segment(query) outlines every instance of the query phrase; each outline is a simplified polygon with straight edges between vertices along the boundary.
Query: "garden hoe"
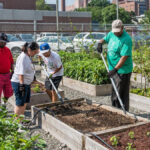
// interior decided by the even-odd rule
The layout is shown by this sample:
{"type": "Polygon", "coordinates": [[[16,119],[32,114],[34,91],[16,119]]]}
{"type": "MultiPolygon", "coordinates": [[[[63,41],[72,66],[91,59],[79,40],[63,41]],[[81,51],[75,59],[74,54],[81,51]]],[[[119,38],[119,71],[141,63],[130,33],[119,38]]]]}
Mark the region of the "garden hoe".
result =
{"type": "Polygon", "coordinates": [[[50,82],[58,97],[58,98],[62,104],[63,103],[64,103],[63,99],[58,91],[55,86],[52,80],[51,79],[50,77],[49,79],[49,74],[48,73],[45,65],[42,65],[42,67],[44,71],[50,82]]]}
{"type": "MultiPolygon", "coordinates": [[[[114,81],[113,78],[110,78],[111,82],[116,94],[120,104],[124,113],[125,115],[126,113],[126,111],[123,104],[118,91],[117,89],[114,81]]],[[[102,51],[100,53],[103,61],[106,68],[107,72],[109,72],[109,70],[104,57],[102,51]]],[[[101,48],[102,48],[102,47],[101,46],[101,48]]],[[[98,51],[99,53],[99,50],[98,51]]]]}

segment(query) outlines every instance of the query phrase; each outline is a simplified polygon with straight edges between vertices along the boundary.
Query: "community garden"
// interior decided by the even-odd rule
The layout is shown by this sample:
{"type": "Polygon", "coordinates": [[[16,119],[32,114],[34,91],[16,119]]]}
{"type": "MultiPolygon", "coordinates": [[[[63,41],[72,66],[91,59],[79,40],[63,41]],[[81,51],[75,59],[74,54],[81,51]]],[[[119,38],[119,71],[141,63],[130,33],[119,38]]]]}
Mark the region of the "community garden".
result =
{"type": "MultiPolygon", "coordinates": [[[[135,116],[131,113],[124,114],[122,110],[119,110],[110,106],[101,104],[84,98],[68,99],[64,103],[58,102],[51,104],[49,97],[45,93],[45,88],[42,82],[36,81],[31,85],[32,93],[31,99],[36,103],[32,104],[28,107],[29,111],[31,109],[33,120],[36,124],[73,150],[93,150],[97,149],[100,150],[104,149],[105,150],[109,149],[114,150],[139,150],[143,149],[148,150],[150,146],[149,141],[150,135],[149,120],[141,117],[135,116]]],[[[77,53],[60,51],[59,54],[62,60],[64,68],[64,78],[62,85],[66,86],[65,82],[70,84],[72,89],[74,89],[73,85],[79,84],[77,91],[80,91],[90,95],[91,90],[90,85],[100,88],[99,86],[103,87],[99,90],[105,89],[105,94],[93,95],[94,96],[110,95],[110,88],[111,90],[110,80],[107,75],[107,71],[101,58],[97,52],[93,51],[85,52],[84,50],[77,53]],[[106,88],[105,85],[109,85],[110,86],[106,88]]],[[[17,119],[15,115],[11,115],[3,108],[1,108],[0,115],[0,122],[1,126],[0,149],[16,150],[37,149],[41,150],[46,149],[46,142],[40,138],[40,135],[33,136],[30,134],[30,130],[24,133],[18,133],[17,130],[19,127],[19,121],[25,117],[17,119]]],[[[150,97],[150,88],[149,84],[150,78],[150,51],[149,47],[143,45],[137,50],[133,50],[134,70],[134,81],[139,80],[138,76],[140,75],[140,86],[138,88],[136,85],[132,84],[130,93],[146,97],[150,97]]],[[[34,58],[34,60],[37,66],[37,58],[34,58]]],[[[142,104],[142,99],[140,101],[142,104]]]]}

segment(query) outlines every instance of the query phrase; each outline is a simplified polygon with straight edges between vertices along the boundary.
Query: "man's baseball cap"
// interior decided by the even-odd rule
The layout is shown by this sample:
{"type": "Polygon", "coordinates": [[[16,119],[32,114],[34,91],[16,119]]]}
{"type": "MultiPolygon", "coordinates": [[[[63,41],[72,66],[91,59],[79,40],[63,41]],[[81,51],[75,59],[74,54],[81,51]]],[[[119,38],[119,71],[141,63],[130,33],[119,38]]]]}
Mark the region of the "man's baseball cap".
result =
{"type": "Polygon", "coordinates": [[[118,32],[120,32],[122,30],[123,24],[121,20],[114,20],[112,23],[112,31],[113,33],[118,32]]]}
{"type": "Polygon", "coordinates": [[[7,35],[5,33],[1,33],[0,36],[0,42],[8,42],[7,35]]]}
{"type": "Polygon", "coordinates": [[[45,44],[41,44],[40,47],[40,54],[46,53],[47,52],[51,50],[51,49],[48,43],[43,43],[45,44]]]}

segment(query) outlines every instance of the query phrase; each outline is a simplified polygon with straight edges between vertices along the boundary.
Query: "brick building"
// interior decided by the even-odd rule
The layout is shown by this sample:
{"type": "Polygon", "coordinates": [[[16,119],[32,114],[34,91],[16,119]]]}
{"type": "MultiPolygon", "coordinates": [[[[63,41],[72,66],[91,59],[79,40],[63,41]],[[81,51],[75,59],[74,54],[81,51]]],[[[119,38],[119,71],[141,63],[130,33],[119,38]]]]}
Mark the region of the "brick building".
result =
{"type": "MultiPolygon", "coordinates": [[[[144,14],[145,11],[150,9],[150,5],[149,2],[150,0],[118,0],[119,2],[119,7],[123,8],[127,11],[132,12],[130,11],[136,12],[134,13],[138,16],[144,14]]],[[[112,3],[116,4],[116,0],[113,0],[112,3]]]]}
{"type": "Polygon", "coordinates": [[[73,11],[78,8],[83,8],[87,7],[88,3],[92,1],[90,0],[75,0],[74,4],[72,5],[66,6],[66,11],[73,11]]]}
{"type": "MultiPolygon", "coordinates": [[[[37,25],[36,30],[39,32],[48,32],[56,31],[56,12],[54,11],[43,11],[27,10],[23,10],[5,9],[0,9],[0,31],[13,32],[26,32],[28,31],[33,32],[34,26],[33,22],[37,21],[36,22],[37,25]]],[[[60,31],[70,31],[77,30],[79,31],[83,29],[84,26],[84,31],[90,30],[91,18],[91,13],[89,12],[59,12],[59,23],[60,31]]]]}
{"type": "Polygon", "coordinates": [[[35,10],[36,8],[36,0],[0,0],[0,9],[16,9],[31,10],[35,10]]]}

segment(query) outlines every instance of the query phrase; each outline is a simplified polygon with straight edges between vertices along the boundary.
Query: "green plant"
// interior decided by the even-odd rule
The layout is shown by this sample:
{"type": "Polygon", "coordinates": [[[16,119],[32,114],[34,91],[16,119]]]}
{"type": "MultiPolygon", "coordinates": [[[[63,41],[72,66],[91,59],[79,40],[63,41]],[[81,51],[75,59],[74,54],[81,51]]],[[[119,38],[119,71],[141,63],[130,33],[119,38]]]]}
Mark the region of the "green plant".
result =
{"type": "Polygon", "coordinates": [[[63,51],[59,52],[60,55],[63,63],[64,69],[64,75],[67,77],[85,82],[92,84],[98,85],[101,84],[105,84],[110,83],[110,81],[107,75],[107,72],[102,60],[100,59],[100,55],[91,51],[88,55],[85,51],[83,51],[79,53],[75,53],[61,52],[63,51]]]}
{"type": "Polygon", "coordinates": [[[19,122],[22,117],[18,119],[16,119],[16,115],[12,115],[8,114],[7,110],[3,108],[0,108],[0,149],[3,150],[25,150],[34,149],[45,150],[43,149],[47,146],[46,145],[45,141],[41,139],[39,135],[33,136],[29,136],[28,131],[23,132],[25,133],[20,133],[19,134],[18,129],[20,126],[19,122]]]}
{"type": "Polygon", "coordinates": [[[128,136],[132,139],[136,138],[135,137],[135,135],[133,131],[130,131],[128,134],[128,136]]]}
{"type": "Polygon", "coordinates": [[[128,143],[126,149],[124,150],[136,150],[136,148],[133,148],[133,143],[128,143]]]}
{"type": "Polygon", "coordinates": [[[113,146],[118,146],[119,142],[119,137],[113,136],[110,138],[110,143],[111,141],[113,146]]]}
{"type": "Polygon", "coordinates": [[[145,134],[149,137],[150,137],[150,133],[149,131],[145,134]]]}
{"type": "MultiPolygon", "coordinates": [[[[150,58],[149,60],[150,56],[150,47],[145,44],[141,45],[142,44],[138,44],[140,45],[139,48],[138,50],[137,48],[137,50],[133,52],[133,59],[135,64],[133,72],[134,71],[136,73],[141,74],[141,86],[140,88],[144,91],[142,92],[147,93],[147,90],[146,90],[148,86],[150,79],[150,58]],[[143,77],[145,81],[144,84],[144,88],[143,85],[143,77]]],[[[140,43],[144,43],[146,41],[141,41],[140,43]]],[[[136,81],[136,76],[135,79],[136,81]]]]}
{"type": "Polygon", "coordinates": [[[36,93],[40,93],[41,92],[40,87],[37,83],[34,88],[31,89],[36,93]]]}

